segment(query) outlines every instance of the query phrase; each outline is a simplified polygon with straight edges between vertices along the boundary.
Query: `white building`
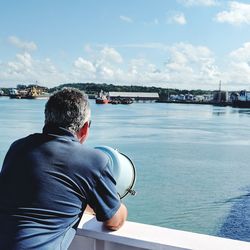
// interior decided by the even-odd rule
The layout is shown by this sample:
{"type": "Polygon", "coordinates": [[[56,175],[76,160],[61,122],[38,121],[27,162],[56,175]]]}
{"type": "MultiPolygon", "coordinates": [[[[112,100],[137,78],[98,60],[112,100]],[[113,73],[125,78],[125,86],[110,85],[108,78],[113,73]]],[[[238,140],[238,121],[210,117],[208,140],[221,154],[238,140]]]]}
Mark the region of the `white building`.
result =
{"type": "Polygon", "coordinates": [[[243,101],[249,101],[250,99],[250,91],[249,91],[244,90],[240,91],[238,96],[238,100],[243,101]]]}
{"type": "Polygon", "coordinates": [[[150,93],[152,92],[109,92],[109,97],[112,101],[112,99],[121,98],[131,98],[131,99],[139,101],[140,100],[159,100],[159,94],[154,92],[150,93]]]}
{"type": "Polygon", "coordinates": [[[12,89],[9,90],[9,94],[12,95],[17,95],[19,93],[17,89],[12,88],[12,89]]]}
{"type": "Polygon", "coordinates": [[[204,101],[204,96],[202,95],[199,95],[195,96],[194,100],[198,102],[200,102],[204,101]]]}
{"type": "Polygon", "coordinates": [[[189,101],[193,101],[194,100],[194,96],[191,94],[186,94],[185,97],[185,99],[189,101]]]}

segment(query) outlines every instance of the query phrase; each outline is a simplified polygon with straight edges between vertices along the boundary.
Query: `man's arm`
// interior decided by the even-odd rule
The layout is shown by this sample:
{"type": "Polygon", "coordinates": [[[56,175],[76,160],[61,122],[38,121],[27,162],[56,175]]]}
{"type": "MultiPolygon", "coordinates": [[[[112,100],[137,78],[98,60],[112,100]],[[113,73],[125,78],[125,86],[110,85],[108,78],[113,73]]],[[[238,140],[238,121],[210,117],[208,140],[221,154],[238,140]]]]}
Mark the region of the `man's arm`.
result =
{"type": "MultiPolygon", "coordinates": [[[[103,222],[106,228],[114,231],[119,229],[124,223],[127,217],[128,211],[127,213],[127,209],[124,204],[121,203],[121,205],[119,209],[117,211],[113,216],[113,217],[108,220],[104,222],[103,222]]],[[[89,214],[95,215],[95,213],[93,209],[88,205],[87,206],[84,212],[84,213],[89,214]]]]}
{"type": "Polygon", "coordinates": [[[104,222],[104,224],[107,229],[115,231],[119,229],[124,223],[127,217],[128,211],[127,213],[127,209],[125,205],[121,203],[120,207],[117,211],[113,216],[113,217],[108,220],[104,222]]]}

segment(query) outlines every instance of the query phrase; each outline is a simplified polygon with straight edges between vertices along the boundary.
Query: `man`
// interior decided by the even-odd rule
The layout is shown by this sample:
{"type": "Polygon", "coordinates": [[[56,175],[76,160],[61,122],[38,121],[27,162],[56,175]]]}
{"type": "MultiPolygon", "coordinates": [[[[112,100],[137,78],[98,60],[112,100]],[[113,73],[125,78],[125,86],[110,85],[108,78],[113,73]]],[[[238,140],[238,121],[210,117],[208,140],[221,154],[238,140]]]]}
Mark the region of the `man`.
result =
{"type": "Polygon", "coordinates": [[[0,250],[19,249],[42,249],[46,250],[53,249],[67,249],[74,237],[76,228],[87,205],[92,208],[98,221],[103,221],[107,229],[117,230],[127,218],[127,208],[121,203],[115,188],[115,181],[110,170],[108,158],[100,151],[81,145],[87,138],[90,125],[90,110],[88,101],[85,95],[78,90],[69,88],[61,90],[50,97],[45,108],[45,125],[42,133],[32,134],[13,143],[6,155],[0,176],[0,250]]]}

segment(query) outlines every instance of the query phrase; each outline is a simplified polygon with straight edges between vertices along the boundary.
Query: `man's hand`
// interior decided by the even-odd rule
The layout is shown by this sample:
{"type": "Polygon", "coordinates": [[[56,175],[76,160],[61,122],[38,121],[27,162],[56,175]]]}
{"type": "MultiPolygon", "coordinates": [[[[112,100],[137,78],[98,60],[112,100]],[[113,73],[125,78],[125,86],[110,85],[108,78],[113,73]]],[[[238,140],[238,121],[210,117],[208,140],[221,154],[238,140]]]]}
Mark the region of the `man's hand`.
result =
{"type": "Polygon", "coordinates": [[[114,215],[113,217],[108,220],[104,222],[104,224],[107,229],[115,231],[119,229],[124,223],[127,217],[127,209],[125,205],[121,203],[121,205],[120,207],[114,215]]]}

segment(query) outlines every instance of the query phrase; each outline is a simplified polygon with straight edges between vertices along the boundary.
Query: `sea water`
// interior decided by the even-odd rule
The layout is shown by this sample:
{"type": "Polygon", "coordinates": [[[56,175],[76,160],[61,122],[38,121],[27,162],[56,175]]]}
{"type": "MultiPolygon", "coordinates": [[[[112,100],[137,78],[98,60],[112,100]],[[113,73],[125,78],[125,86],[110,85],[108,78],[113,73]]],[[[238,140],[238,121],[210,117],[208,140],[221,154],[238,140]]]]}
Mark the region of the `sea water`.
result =
{"type": "MultiPolygon", "coordinates": [[[[250,241],[250,109],[238,109],[230,107],[220,107],[209,105],[176,104],[156,103],[134,103],[130,105],[98,105],[91,101],[92,115],[92,122],[89,138],[87,142],[88,146],[107,145],[117,149],[127,155],[133,160],[137,170],[137,181],[136,186],[137,196],[124,198],[124,200],[129,210],[129,220],[171,228],[250,241]]],[[[46,100],[17,100],[0,97],[0,162],[2,166],[4,156],[10,145],[16,139],[42,130],[44,119],[44,107],[46,100]]]]}

